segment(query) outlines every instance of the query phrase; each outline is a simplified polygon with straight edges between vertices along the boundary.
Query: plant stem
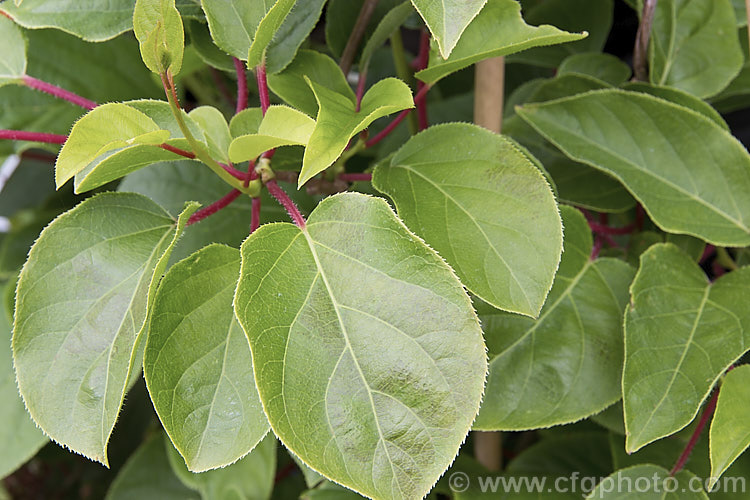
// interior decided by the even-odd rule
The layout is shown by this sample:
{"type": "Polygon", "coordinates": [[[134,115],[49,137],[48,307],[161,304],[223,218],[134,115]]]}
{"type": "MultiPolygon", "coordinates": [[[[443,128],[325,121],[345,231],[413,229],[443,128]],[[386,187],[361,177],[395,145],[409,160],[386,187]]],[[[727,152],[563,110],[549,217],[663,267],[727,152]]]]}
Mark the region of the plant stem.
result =
{"type": "Polygon", "coordinates": [[[270,106],[270,101],[265,64],[261,64],[256,67],[256,79],[258,87],[261,107],[264,116],[270,106]]]}
{"type": "Polygon", "coordinates": [[[235,57],[232,57],[237,76],[237,89],[236,112],[237,113],[247,108],[248,100],[248,93],[247,80],[244,63],[235,57]]]}
{"type": "Polygon", "coordinates": [[[257,197],[252,199],[251,222],[250,233],[252,234],[255,230],[259,228],[260,224],[261,202],[261,197],[257,197]]]}
{"type": "MultiPolygon", "coordinates": [[[[406,54],[403,43],[401,32],[399,27],[390,37],[392,56],[398,77],[411,87],[413,80],[411,70],[406,60],[406,54]]],[[[408,114],[408,124],[411,135],[416,134],[419,130],[419,123],[416,115],[408,114]]]]}
{"type": "Polygon", "coordinates": [[[188,219],[187,226],[191,225],[202,220],[226,207],[239,197],[242,193],[238,189],[233,189],[229,193],[210,205],[203,208],[197,211],[188,219]]]}
{"type": "Polygon", "coordinates": [[[645,0],[641,18],[637,32],[633,58],[634,76],[634,80],[639,81],[646,81],[648,77],[647,58],[647,53],[656,5],[658,0],[645,0]]]}
{"type": "MultiPolygon", "coordinates": [[[[427,68],[429,62],[430,40],[430,35],[429,31],[423,29],[421,35],[417,69],[420,70],[427,68]]],[[[417,110],[419,130],[425,130],[429,125],[427,111],[426,94],[423,94],[420,99],[415,99],[415,103],[417,110]]],[[[418,80],[417,88],[418,92],[416,93],[419,95],[421,91],[427,85],[423,82],[418,80]]]]}
{"type": "Polygon", "coordinates": [[[266,183],[266,186],[269,192],[286,210],[295,224],[301,229],[304,230],[306,226],[304,218],[292,200],[288,196],[277,184],[275,180],[271,180],[266,183]]]}
{"type": "Polygon", "coordinates": [[[24,74],[22,81],[25,86],[35,89],[84,108],[85,109],[90,110],[98,106],[96,102],[89,100],[55,85],[37,79],[24,74]]]}
{"type": "Polygon", "coordinates": [[[55,134],[36,132],[32,132],[0,129],[0,139],[37,142],[53,144],[64,144],[68,137],[69,136],[55,134]]]}
{"type": "Polygon", "coordinates": [[[718,387],[709,401],[704,408],[700,419],[693,433],[681,455],[670,472],[670,476],[673,476],[681,470],[687,462],[694,448],[698,441],[703,430],[714,413],[719,393],[718,387]]]}
{"type": "Polygon", "coordinates": [[[184,157],[191,159],[195,159],[195,155],[194,153],[177,148],[166,143],[162,143],[159,147],[166,150],[184,157]]]}
{"type": "Polygon", "coordinates": [[[361,181],[368,182],[372,180],[372,174],[368,173],[343,173],[338,176],[338,179],[348,182],[352,182],[361,181]]]}
{"type": "Polygon", "coordinates": [[[348,75],[354,60],[357,50],[366,30],[372,15],[377,5],[378,0],[365,0],[361,8],[354,26],[342,54],[340,62],[340,67],[344,75],[348,75]]]}
{"type": "MultiPolygon", "coordinates": [[[[371,147],[377,144],[391,133],[408,115],[414,108],[404,110],[387,126],[377,135],[365,143],[365,147],[371,147]]],[[[414,98],[415,103],[424,97],[431,87],[430,85],[424,85],[414,98]]]]}

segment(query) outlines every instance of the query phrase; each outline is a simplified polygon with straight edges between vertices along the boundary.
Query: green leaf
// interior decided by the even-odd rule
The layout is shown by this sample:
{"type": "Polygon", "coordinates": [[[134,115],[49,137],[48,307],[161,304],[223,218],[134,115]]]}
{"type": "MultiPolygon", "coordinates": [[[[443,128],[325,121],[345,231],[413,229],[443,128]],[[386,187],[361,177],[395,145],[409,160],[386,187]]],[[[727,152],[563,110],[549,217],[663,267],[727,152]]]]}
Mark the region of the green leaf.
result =
{"type": "Polygon", "coordinates": [[[406,84],[395,78],[386,78],[379,81],[366,92],[357,111],[355,99],[348,95],[344,95],[317,84],[305,78],[316,97],[319,107],[315,127],[305,149],[302,167],[298,181],[299,188],[313,177],[333,164],[345,149],[351,138],[366,128],[377,119],[395,112],[414,107],[410,89],[406,84]]]}
{"type": "Polygon", "coordinates": [[[565,229],[564,251],[554,285],[539,318],[535,320],[498,311],[481,304],[478,309],[489,350],[490,366],[485,398],[473,428],[483,430],[525,430],[574,422],[602,411],[621,397],[621,369],[623,358],[622,316],[628,300],[628,288],[635,271],[623,261],[606,258],[591,261],[592,237],[588,224],[582,214],[575,209],[563,206],[561,210],[565,229]]]}
{"type": "Polygon", "coordinates": [[[187,463],[189,470],[199,472],[229,465],[248,453],[265,436],[269,428],[259,398],[253,376],[251,353],[243,332],[235,318],[232,303],[240,266],[240,254],[236,249],[216,244],[204,248],[173,266],[163,279],[155,297],[144,356],[144,376],[155,408],[166,432],[187,463]]]}
{"type": "Polygon", "coordinates": [[[230,143],[232,139],[229,127],[223,114],[217,109],[211,106],[200,106],[188,112],[188,115],[202,130],[212,157],[225,162],[229,162],[229,157],[228,152],[230,143]]]}
{"type": "Polygon", "coordinates": [[[627,81],[631,75],[631,70],[629,66],[618,58],[612,55],[604,53],[582,53],[572,55],[562,61],[558,69],[558,75],[571,74],[580,74],[593,77],[609,84],[617,86],[627,81]]]}
{"type": "Polygon", "coordinates": [[[214,43],[206,23],[197,21],[189,21],[186,25],[186,29],[190,39],[190,46],[194,48],[199,57],[207,64],[213,67],[224,71],[231,72],[236,71],[231,57],[214,43]]]}
{"type": "Polygon", "coordinates": [[[276,35],[282,24],[291,11],[295,4],[296,0],[276,0],[274,4],[260,22],[258,26],[247,56],[247,65],[252,68],[259,65],[263,62],[266,50],[276,35]]]}
{"type": "Polygon", "coordinates": [[[18,282],[13,343],[14,359],[19,388],[29,411],[36,422],[52,439],[94,460],[107,464],[106,446],[139,356],[138,341],[145,322],[158,278],[164,271],[171,249],[196,205],[188,205],[177,223],[155,203],[140,195],[119,193],[106,193],[88,199],[56,219],[44,230],[32,248],[18,282]]]}
{"type": "Polygon", "coordinates": [[[0,86],[11,83],[16,83],[20,78],[24,76],[26,69],[26,41],[21,31],[14,21],[0,15],[0,37],[3,41],[3,51],[0,57],[0,86]]]}
{"type": "Polygon", "coordinates": [[[484,59],[507,55],[534,47],[563,43],[583,39],[587,33],[569,33],[548,25],[537,27],[527,25],[521,16],[520,6],[516,0],[490,0],[480,14],[467,28],[457,45],[449,57],[443,58],[434,49],[431,53],[428,68],[416,73],[416,77],[425,82],[432,84],[448,75],[484,59]]]}
{"type": "Polygon", "coordinates": [[[260,21],[275,2],[275,0],[265,0],[248,2],[244,0],[201,0],[201,4],[206,15],[211,35],[217,46],[229,54],[241,60],[246,60],[253,39],[260,21]]]}
{"type": "MultiPolygon", "coordinates": [[[[39,430],[31,419],[19,395],[13,366],[12,355],[10,347],[11,333],[11,327],[4,311],[0,311],[0,422],[4,423],[0,429],[0,442],[3,448],[3,452],[0,456],[0,478],[4,478],[34,455],[47,441],[46,436],[39,430]]],[[[15,281],[8,283],[2,290],[11,289],[15,284],[15,281]]]]}
{"type": "Polygon", "coordinates": [[[232,138],[235,138],[244,135],[248,135],[257,133],[264,116],[261,108],[248,108],[234,115],[231,120],[229,125],[232,138]]]}
{"type": "Polygon", "coordinates": [[[400,29],[401,26],[414,11],[410,3],[405,1],[392,9],[383,17],[367,41],[363,48],[359,63],[359,74],[367,72],[371,60],[376,50],[383,46],[386,42],[396,30],[400,29]]]}
{"type": "Polygon", "coordinates": [[[673,86],[702,98],[715,95],[727,86],[741,70],[744,60],[737,32],[735,15],[730,0],[663,0],[656,4],[649,55],[650,67],[650,81],[655,84],[673,86]]]}
{"type": "Polygon", "coordinates": [[[747,18],[747,12],[746,7],[745,0],[731,0],[737,22],[737,26],[740,27],[747,26],[748,19],[747,18]]]}
{"type": "Polygon", "coordinates": [[[736,368],[728,373],[722,382],[714,417],[711,424],[710,431],[711,480],[707,487],[710,492],[721,476],[731,465],[750,445],[750,393],[750,365],[745,365],[736,368]]]}
{"type": "Polygon", "coordinates": [[[562,249],[562,227],[555,200],[548,184],[538,169],[507,139],[477,126],[466,124],[445,124],[432,127],[411,139],[391,159],[389,164],[381,164],[375,169],[373,183],[374,187],[392,198],[404,222],[447,260],[470,291],[495,307],[531,316],[537,316],[552,285],[562,249]]]}
{"type": "Polygon", "coordinates": [[[276,464],[276,439],[270,432],[255,448],[251,453],[233,464],[224,468],[198,473],[188,471],[183,460],[169,441],[165,438],[164,442],[169,460],[173,470],[185,485],[199,492],[203,500],[224,499],[261,500],[269,499],[273,488],[276,464]]]}
{"type": "Polygon", "coordinates": [[[198,500],[200,496],[182,483],[172,470],[166,451],[163,438],[160,433],[151,436],[133,453],[120,471],[107,492],[106,500],[198,500]]]}
{"type": "Polygon", "coordinates": [[[283,70],[294,60],[300,46],[305,42],[320,18],[326,0],[297,0],[292,11],[286,17],[268,46],[265,53],[266,68],[269,75],[283,70]]]}
{"type": "Polygon", "coordinates": [[[582,432],[578,431],[563,432],[562,428],[559,433],[542,439],[522,451],[507,464],[506,471],[510,473],[521,475],[553,474],[560,477],[569,476],[576,472],[588,476],[605,477],[613,471],[612,460],[608,434],[599,430],[582,432]]]}
{"type": "Polygon", "coordinates": [[[601,481],[593,491],[587,495],[585,499],[602,499],[611,500],[620,499],[657,500],[709,500],[702,487],[704,482],[688,471],[684,470],[678,472],[673,476],[665,469],[656,465],[648,464],[643,464],[618,471],[601,481]]]}
{"type": "Polygon", "coordinates": [[[147,67],[156,74],[161,74],[168,72],[173,76],[178,74],[181,68],[184,50],[184,32],[181,15],[175,6],[175,0],[136,0],[133,16],[133,27],[135,35],[139,42],[142,59],[147,67]]]}
{"type": "Polygon", "coordinates": [[[708,118],[684,107],[647,95],[617,90],[602,90],[541,104],[526,105],[517,112],[540,133],[572,159],[588,164],[617,178],[641,202],[653,221],[664,231],[692,235],[721,246],[744,246],[750,244],[750,198],[746,196],[750,189],[750,158],[740,142],[708,118]]]}
{"type": "Polygon", "coordinates": [[[461,284],[438,255],[407,230],[383,200],[351,192],[324,199],[312,213],[304,231],[290,224],[263,225],[243,243],[240,279],[235,298],[235,312],[250,341],[259,393],[273,430],[284,444],[314,470],[364,495],[377,498],[422,498],[453,460],[479,407],[486,367],[485,350],[478,322],[461,284]]]}
{"type": "Polygon", "coordinates": [[[277,147],[293,145],[307,145],[312,135],[316,125],[315,121],[303,113],[287,106],[270,106],[260,124],[257,134],[242,135],[232,140],[229,150],[229,158],[234,162],[240,162],[254,159],[264,152],[277,147]]]}
{"type": "Polygon", "coordinates": [[[76,122],[56,161],[55,172],[55,181],[58,188],[105,152],[134,145],[159,145],[170,137],[169,131],[161,129],[153,120],[143,113],[123,103],[107,103],[93,109],[76,122]]]}
{"type": "Polygon", "coordinates": [[[451,1],[411,0],[414,6],[426,23],[437,42],[441,56],[446,59],[450,56],[462,35],[472,21],[482,10],[488,0],[467,0],[456,2],[451,1]]]}
{"type": "Polygon", "coordinates": [[[132,28],[133,8],[133,0],[89,0],[85,2],[78,0],[56,0],[52,3],[47,0],[24,0],[19,2],[9,1],[3,2],[0,10],[5,12],[12,17],[15,22],[28,29],[49,28],[56,28],[91,42],[99,42],[108,40],[132,28]]]}
{"type": "Polygon", "coordinates": [[[746,352],[750,343],[750,313],[745,305],[750,292],[750,267],[729,273],[710,284],[697,262],[672,244],[656,244],[642,254],[640,268],[631,287],[631,302],[625,317],[625,362],[622,382],[628,453],[632,452],[651,442],[676,432],[691,422],[716,381],[731,364],[746,352]]]}
{"type": "Polygon", "coordinates": [[[318,114],[318,104],[315,94],[312,89],[306,82],[305,77],[319,85],[335,92],[346,96],[351,100],[355,100],[355,95],[338,65],[335,61],[328,56],[319,52],[310,50],[300,50],[294,60],[283,72],[273,75],[268,75],[268,84],[271,90],[292,107],[296,108],[313,117],[318,114]]]}

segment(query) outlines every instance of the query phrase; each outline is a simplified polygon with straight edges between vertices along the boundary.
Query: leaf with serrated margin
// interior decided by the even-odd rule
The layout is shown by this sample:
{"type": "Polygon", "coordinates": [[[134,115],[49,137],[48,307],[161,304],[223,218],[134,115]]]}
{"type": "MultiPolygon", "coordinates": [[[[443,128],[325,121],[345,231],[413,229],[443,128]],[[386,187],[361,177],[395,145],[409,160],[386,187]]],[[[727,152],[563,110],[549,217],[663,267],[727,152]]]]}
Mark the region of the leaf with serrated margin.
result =
{"type": "Polygon", "coordinates": [[[142,59],[147,67],[156,74],[162,74],[168,71],[173,76],[178,74],[181,68],[184,50],[184,30],[181,16],[175,5],[175,0],[136,0],[133,16],[133,28],[135,35],[139,42],[142,59]]]}
{"type": "Polygon", "coordinates": [[[437,50],[432,49],[428,68],[417,73],[416,77],[427,83],[434,83],[446,76],[484,59],[511,54],[533,47],[550,45],[579,40],[585,37],[585,33],[569,33],[548,25],[537,27],[527,25],[521,16],[521,8],[517,0],[489,0],[483,10],[466,29],[449,57],[441,57],[437,50]]]}
{"type": "Polygon", "coordinates": [[[267,46],[265,57],[267,71],[269,75],[283,70],[294,60],[299,48],[303,44],[317,24],[327,0],[297,0],[293,8],[276,31],[271,43],[267,46]]]}
{"type": "Polygon", "coordinates": [[[488,0],[465,0],[456,2],[451,0],[411,0],[414,6],[424,20],[436,40],[442,57],[448,59],[462,35],[472,21],[482,10],[488,0]]]}
{"type": "Polygon", "coordinates": [[[454,123],[434,126],[409,140],[387,163],[381,163],[374,171],[373,186],[392,198],[403,221],[447,260],[470,291],[495,307],[529,316],[537,316],[552,285],[562,249],[562,227],[553,192],[541,173],[511,141],[478,126],[454,123]]]}
{"type": "Polygon", "coordinates": [[[311,215],[304,230],[287,223],[265,225],[251,235],[242,246],[242,262],[234,309],[250,341],[258,390],[272,429],[287,447],[314,470],[371,498],[423,498],[456,456],[478,409],[486,370],[485,349],[476,315],[462,286],[445,262],[402,224],[384,200],[347,192],[324,199],[311,215]]]}
{"type": "Polygon", "coordinates": [[[720,477],[732,464],[750,445],[750,365],[745,365],[736,368],[727,374],[722,383],[717,402],[716,411],[710,429],[711,481],[707,486],[708,491],[712,491],[714,485],[718,482],[720,477]]]}
{"type": "Polygon", "coordinates": [[[649,54],[650,69],[649,78],[652,83],[675,87],[702,98],[713,96],[722,90],[735,78],[742,68],[744,59],[737,33],[736,20],[730,0],[662,0],[656,3],[649,54]]]}
{"type": "Polygon", "coordinates": [[[0,54],[0,86],[18,82],[21,77],[25,74],[26,68],[26,41],[21,30],[12,20],[0,15],[0,40],[2,40],[3,46],[2,54],[0,54]]]}
{"type": "Polygon", "coordinates": [[[176,222],[160,207],[146,197],[127,193],[105,193],[88,199],[57,218],[43,231],[31,250],[17,285],[13,345],[14,361],[19,387],[27,408],[36,422],[52,439],[89,458],[107,464],[106,448],[133,371],[139,367],[142,350],[139,346],[157,283],[164,271],[172,248],[197,204],[189,204],[176,222]]]}
{"type": "Polygon", "coordinates": [[[377,119],[402,110],[415,107],[409,87],[399,79],[387,78],[379,81],[366,92],[357,111],[355,100],[348,95],[341,94],[313,82],[305,78],[316,97],[319,107],[314,129],[305,149],[302,167],[298,181],[299,188],[313,177],[333,164],[343,152],[351,139],[377,119]]]}
{"type": "Polygon", "coordinates": [[[269,107],[258,128],[257,133],[239,136],[232,140],[229,150],[229,158],[234,162],[240,162],[254,159],[264,152],[281,146],[298,145],[307,145],[315,127],[315,121],[305,114],[290,107],[277,105],[269,107]]]}
{"type": "Polygon", "coordinates": [[[620,399],[623,352],[622,316],[628,300],[628,287],[635,272],[627,263],[615,259],[601,258],[593,261],[589,258],[593,243],[590,229],[584,216],[574,208],[561,206],[565,230],[564,251],[554,285],[538,320],[498,311],[485,305],[477,305],[489,349],[490,367],[485,398],[473,428],[483,430],[523,430],[548,427],[577,421],[599,412],[620,399]]]}
{"type": "Polygon", "coordinates": [[[625,316],[625,359],[622,383],[625,421],[627,437],[626,450],[631,453],[656,440],[679,431],[691,422],[718,379],[730,365],[747,351],[750,344],[750,309],[746,308],[750,297],[750,266],[731,272],[710,284],[697,263],[688,255],[672,244],[655,244],[640,256],[640,268],[631,287],[631,302],[625,316]]]}
{"type": "Polygon", "coordinates": [[[261,20],[272,6],[276,0],[200,0],[207,19],[211,35],[216,45],[229,54],[241,60],[246,60],[247,56],[258,26],[261,20]]]}
{"type": "Polygon", "coordinates": [[[601,499],[612,500],[708,500],[708,496],[702,488],[703,482],[688,470],[681,470],[673,475],[667,470],[659,466],[651,464],[643,464],[617,471],[601,481],[594,490],[586,496],[587,500],[601,499]]]}
{"type": "Polygon", "coordinates": [[[201,472],[231,464],[252,450],[268,431],[269,427],[260,402],[253,376],[251,353],[244,334],[234,315],[232,301],[240,267],[240,251],[230,247],[214,244],[202,249],[171,267],[160,284],[154,300],[144,358],[144,377],[155,408],[165,430],[192,472],[201,472]]]}
{"type": "Polygon", "coordinates": [[[290,13],[296,1],[297,0],[277,0],[260,22],[258,26],[247,56],[247,63],[248,67],[252,68],[261,64],[264,58],[266,50],[271,43],[284,21],[290,13]]]}
{"type": "Polygon", "coordinates": [[[750,244],[750,165],[750,157],[742,144],[730,134],[704,115],[676,104],[646,94],[607,89],[545,103],[528,105],[518,108],[517,113],[570,158],[590,165],[615,177],[641,202],[655,224],[665,231],[693,235],[716,245],[729,246],[745,246],[750,244]]]}

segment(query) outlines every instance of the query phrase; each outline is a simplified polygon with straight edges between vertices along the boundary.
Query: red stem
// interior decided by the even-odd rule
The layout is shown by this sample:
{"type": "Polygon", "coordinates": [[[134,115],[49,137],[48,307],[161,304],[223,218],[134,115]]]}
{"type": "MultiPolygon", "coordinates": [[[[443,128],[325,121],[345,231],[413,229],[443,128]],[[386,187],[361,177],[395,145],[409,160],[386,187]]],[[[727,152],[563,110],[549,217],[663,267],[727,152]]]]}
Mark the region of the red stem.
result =
{"type": "Polygon", "coordinates": [[[266,69],[264,64],[261,64],[256,67],[256,79],[258,87],[261,107],[264,116],[270,105],[270,101],[269,92],[267,81],[266,69]]]}
{"type": "Polygon", "coordinates": [[[194,153],[177,148],[166,143],[163,143],[158,146],[161,148],[176,154],[190,159],[194,159],[195,155],[194,153]]]}
{"type": "MultiPolygon", "coordinates": [[[[393,119],[391,123],[387,126],[379,133],[374,137],[366,142],[365,147],[372,147],[381,141],[391,133],[408,115],[413,109],[405,109],[397,117],[393,119]]],[[[429,85],[425,85],[419,90],[414,99],[415,103],[424,97],[431,87],[429,85]]]]}
{"type": "Polygon", "coordinates": [[[240,60],[234,57],[233,60],[237,76],[237,95],[236,114],[247,108],[248,100],[248,95],[247,80],[244,63],[240,60]]]}
{"type": "Polygon", "coordinates": [[[372,174],[368,173],[343,173],[338,176],[339,179],[347,182],[366,181],[372,181],[372,174]]]}
{"type": "Polygon", "coordinates": [[[257,198],[253,198],[252,201],[251,222],[250,233],[252,234],[255,230],[259,228],[260,224],[261,200],[260,196],[257,198]]]}
{"type": "Polygon", "coordinates": [[[645,219],[645,211],[641,203],[636,204],[636,218],[635,222],[636,228],[640,231],[642,230],[644,225],[645,219]]]}
{"type": "MultiPolygon", "coordinates": [[[[429,62],[430,40],[430,34],[427,30],[423,30],[421,35],[417,70],[421,70],[427,68],[429,62]]],[[[428,120],[426,98],[424,95],[419,99],[415,99],[415,104],[417,109],[419,125],[419,129],[424,131],[428,126],[428,120]]],[[[426,85],[423,81],[418,81],[417,85],[418,95],[426,85]]]]}
{"type": "Polygon", "coordinates": [[[288,196],[277,184],[275,180],[271,180],[266,183],[266,186],[269,192],[286,210],[294,222],[300,229],[304,229],[306,225],[304,218],[292,200],[288,196]]]}
{"type": "Polygon", "coordinates": [[[88,110],[91,110],[99,105],[95,102],[84,98],[76,94],[49,83],[37,79],[26,75],[25,74],[22,78],[23,83],[28,87],[38,90],[64,100],[88,110]]]}
{"type": "Polygon", "coordinates": [[[687,445],[674,466],[670,472],[670,476],[673,476],[681,470],[687,462],[705,427],[713,414],[715,410],[719,392],[718,388],[705,407],[698,423],[687,445]]]}
{"type": "Polygon", "coordinates": [[[32,132],[0,129],[0,139],[40,142],[52,144],[64,144],[68,137],[69,136],[55,134],[36,132],[32,132]]]}
{"type": "Polygon", "coordinates": [[[188,226],[200,221],[216,213],[230,204],[239,197],[241,193],[238,189],[233,189],[229,193],[210,205],[203,208],[195,212],[189,219],[186,225],[188,226]]]}

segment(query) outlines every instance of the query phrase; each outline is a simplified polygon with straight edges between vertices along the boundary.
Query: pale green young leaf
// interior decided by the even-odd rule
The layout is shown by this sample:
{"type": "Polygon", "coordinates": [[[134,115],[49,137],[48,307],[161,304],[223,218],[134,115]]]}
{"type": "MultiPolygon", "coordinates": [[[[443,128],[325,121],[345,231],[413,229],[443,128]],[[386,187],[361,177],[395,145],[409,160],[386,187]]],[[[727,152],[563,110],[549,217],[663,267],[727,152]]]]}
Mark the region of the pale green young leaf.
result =
{"type": "Polygon", "coordinates": [[[449,57],[467,28],[484,7],[488,0],[441,1],[427,0],[411,0],[414,6],[426,23],[437,42],[440,54],[444,59],[449,57]]]}
{"type": "Polygon", "coordinates": [[[299,188],[313,177],[333,164],[345,149],[351,138],[366,128],[377,119],[395,112],[414,107],[411,91],[405,83],[395,78],[387,78],[379,81],[366,92],[357,111],[355,100],[348,95],[344,95],[317,84],[305,78],[316,97],[319,108],[314,130],[306,146],[302,167],[298,181],[299,188]]]}
{"type": "Polygon", "coordinates": [[[200,500],[200,495],[183,484],[172,470],[161,433],[151,436],[131,455],[114,480],[107,493],[105,500],[200,500]]]}
{"type": "Polygon", "coordinates": [[[144,356],[144,376],[155,408],[164,428],[192,472],[200,472],[229,465],[248,453],[266,435],[269,427],[254,383],[251,353],[244,334],[234,316],[232,301],[240,267],[239,250],[216,244],[204,248],[171,267],[160,284],[155,297],[144,356]]]}
{"type": "Polygon", "coordinates": [[[19,387],[27,408],[38,425],[54,440],[92,459],[107,464],[106,448],[133,371],[139,366],[140,349],[138,345],[158,279],[164,271],[170,252],[196,205],[188,205],[176,223],[162,208],[143,196],[123,193],[106,193],[88,199],[56,219],[43,231],[31,250],[18,282],[13,341],[14,362],[19,387]]]}
{"type": "Polygon", "coordinates": [[[304,230],[287,223],[264,225],[243,243],[240,279],[234,302],[235,312],[250,341],[259,393],[273,431],[290,450],[316,471],[371,498],[422,498],[453,460],[478,410],[486,371],[485,349],[476,315],[461,284],[444,261],[401,223],[384,200],[350,192],[327,198],[313,211],[304,230]]]}
{"type": "Polygon", "coordinates": [[[678,431],[691,422],[716,381],[727,368],[747,351],[750,344],[750,310],[745,306],[750,298],[750,268],[742,268],[725,275],[710,284],[701,268],[692,258],[670,243],[654,245],[641,255],[639,270],[631,287],[631,302],[625,316],[625,359],[622,386],[628,452],[634,452],[649,443],[678,431]]]}
{"type": "Polygon", "coordinates": [[[649,53],[650,67],[649,77],[652,83],[675,87],[702,98],[710,97],[720,92],[735,78],[742,68],[744,59],[737,32],[735,15],[730,0],[661,0],[656,5],[649,53]]]}
{"type": "Polygon", "coordinates": [[[360,57],[358,71],[362,73],[367,71],[371,60],[376,50],[383,46],[388,39],[396,30],[400,29],[401,26],[414,11],[412,6],[407,0],[392,9],[383,17],[365,44],[360,57]]]}
{"type": "Polygon", "coordinates": [[[736,368],[726,375],[721,385],[715,413],[710,429],[711,482],[708,486],[709,491],[718,482],[720,477],[732,464],[750,445],[750,365],[744,365],[736,368]]]}
{"type": "Polygon", "coordinates": [[[518,109],[519,115],[572,159],[590,165],[615,177],[641,202],[653,221],[664,231],[693,235],[714,244],[728,246],[744,246],[750,244],[750,188],[750,157],[740,142],[710,119],[689,109],[649,95],[618,90],[602,90],[541,104],[528,105],[518,109]]]}
{"type": "Polygon", "coordinates": [[[229,127],[223,114],[217,109],[211,106],[200,106],[190,111],[188,115],[202,130],[211,156],[226,163],[229,161],[228,151],[231,140],[232,140],[229,127]]]}
{"type": "Polygon", "coordinates": [[[629,66],[624,62],[618,58],[610,54],[602,53],[583,53],[579,54],[574,54],[563,60],[558,69],[557,75],[572,74],[580,74],[593,77],[604,82],[616,86],[625,83],[630,77],[632,72],[629,66]]]}
{"type": "Polygon", "coordinates": [[[434,83],[448,75],[484,59],[511,54],[533,47],[550,45],[583,39],[587,33],[569,33],[548,25],[537,27],[527,25],[521,16],[521,8],[517,0],[489,0],[483,10],[466,29],[449,57],[444,58],[433,48],[427,69],[417,72],[416,77],[427,83],[434,83]]]}
{"type": "Polygon", "coordinates": [[[142,58],[146,66],[154,73],[161,74],[168,72],[173,76],[178,74],[181,68],[184,50],[184,32],[181,15],[175,6],[175,0],[136,0],[133,16],[133,27],[135,35],[139,42],[142,58]]]}
{"type": "Polygon", "coordinates": [[[276,465],[277,440],[273,434],[270,433],[247,455],[233,464],[223,468],[199,473],[193,473],[188,470],[182,458],[165,436],[164,443],[172,469],[184,485],[199,492],[202,500],[227,499],[258,500],[268,500],[273,489],[276,465]]]}
{"type": "Polygon", "coordinates": [[[261,153],[280,146],[297,145],[306,145],[310,139],[316,125],[313,119],[301,112],[289,107],[280,105],[269,107],[258,128],[257,133],[236,137],[231,143],[229,150],[229,158],[234,162],[240,162],[257,158],[261,153]]]}
{"type": "Polygon", "coordinates": [[[683,469],[672,476],[669,471],[659,466],[650,464],[643,464],[617,471],[601,481],[597,487],[587,495],[585,499],[628,500],[708,500],[708,496],[702,488],[702,481],[689,471],[683,469]]]}
{"type": "Polygon", "coordinates": [[[393,200],[403,221],[447,260],[470,291],[485,301],[501,309],[530,316],[537,316],[552,285],[562,249],[562,227],[556,203],[550,187],[539,170],[507,139],[477,126],[466,124],[445,124],[432,127],[411,139],[386,163],[378,165],[374,173],[373,186],[393,200]]]}
{"type": "Polygon", "coordinates": [[[5,17],[0,15],[0,40],[2,40],[3,46],[2,54],[0,54],[0,86],[12,83],[16,83],[26,73],[26,41],[21,30],[15,22],[5,17]]]}
{"type": "Polygon", "coordinates": [[[320,52],[309,50],[300,50],[291,64],[278,74],[269,74],[267,78],[270,89],[289,105],[302,111],[313,118],[318,112],[318,103],[312,89],[306,84],[305,77],[319,85],[346,96],[351,100],[355,99],[355,95],[338,65],[331,57],[320,52]]]}
{"type": "Polygon", "coordinates": [[[274,4],[259,23],[247,56],[247,65],[252,68],[259,65],[263,62],[266,50],[273,40],[284,21],[290,13],[295,4],[296,0],[276,0],[274,4]]]}
{"type": "Polygon", "coordinates": [[[628,288],[635,270],[620,260],[605,258],[590,260],[592,245],[591,231],[583,215],[574,208],[562,206],[561,210],[565,229],[564,253],[549,297],[537,320],[501,312],[482,304],[477,305],[489,350],[490,366],[485,398],[473,428],[483,430],[526,430],[574,422],[603,410],[621,397],[621,369],[623,358],[623,340],[622,317],[628,298],[628,288]]]}
{"type": "MultiPolygon", "coordinates": [[[[36,426],[29,415],[18,392],[13,366],[12,353],[10,348],[11,328],[5,311],[0,310],[0,420],[3,424],[0,428],[0,442],[4,451],[0,455],[0,478],[4,478],[29,459],[47,442],[47,438],[36,426]]],[[[12,290],[16,281],[9,281],[2,290],[12,290]]]]}

